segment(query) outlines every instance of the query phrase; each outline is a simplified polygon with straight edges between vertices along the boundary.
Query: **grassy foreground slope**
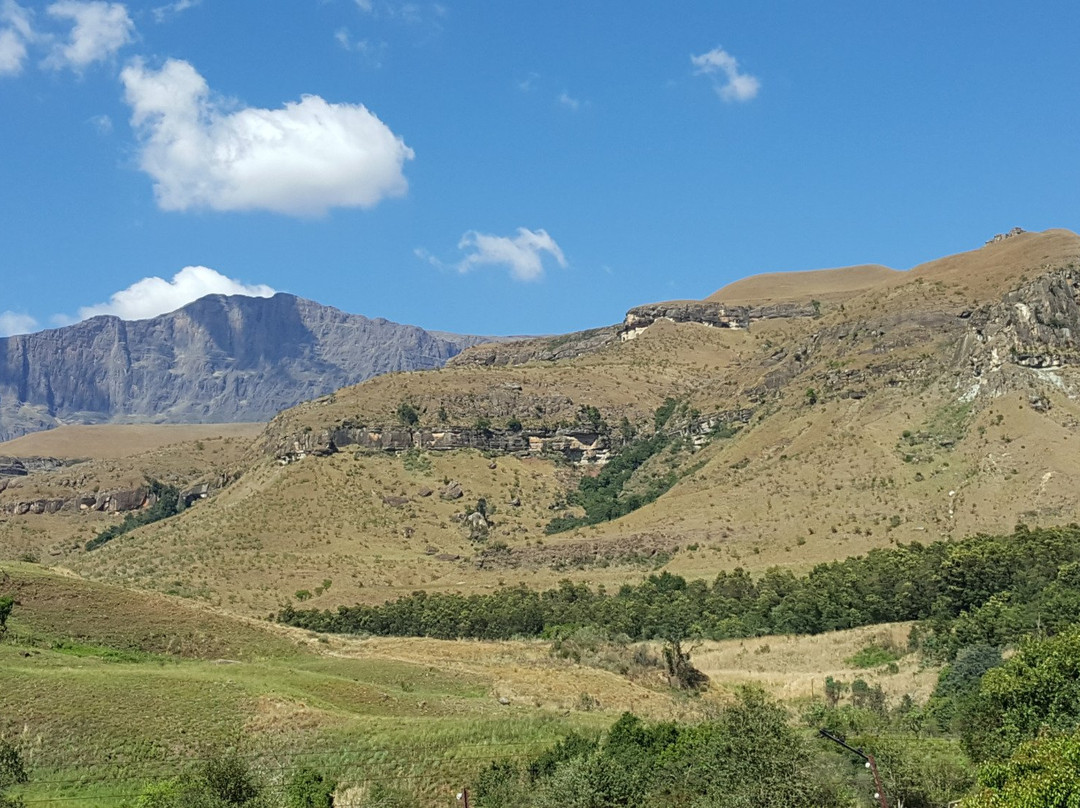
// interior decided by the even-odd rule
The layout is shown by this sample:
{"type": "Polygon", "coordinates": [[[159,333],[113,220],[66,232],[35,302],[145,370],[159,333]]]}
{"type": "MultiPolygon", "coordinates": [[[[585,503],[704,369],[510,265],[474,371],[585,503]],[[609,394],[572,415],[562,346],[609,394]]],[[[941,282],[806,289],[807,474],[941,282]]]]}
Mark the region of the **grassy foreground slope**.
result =
{"type": "Polygon", "coordinates": [[[89,806],[117,805],[117,795],[136,793],[146,782],[174,775],[195,759],[233,745],[278,780],[302,762],[312,764],[358,787],[386,779],[433,805],[446,805],[452,792],[492,759],[513,760],[533,755],[572,729],[593,733],[626,709],[655,719],[700,718],[735,685],[751,681],[796,704],[820,689],[826,676],[849,679],[859,675],[881,685],[892,698],[924,693],[934,673],[919,670],[914,657],[902,661],[898,672],[864,670],[844,661],[864,646],[907,632],[903,626],[783,640],[769,638],[702,645],[694,654],[715,684],[704,697],[689,699],[668,689],[657,675],[628,676],[609,671],[598,657],[577,663],[550,653],[550,644],[541,642],[487,643],[385,638],[364,640],[320,636],[227,615],[166,596],[138,593],[21,564],[0,564],[0,592],[17,598],[7,637],[0,644],[0,735],[16,739],[28,753],[33,775],[24,796],[89,806]]]}
{"type": "Polygon", "coordinates": [[[655,716],[679,712],[674,696],[601,670],[577,667],[550,657],[535,645],[513,644],[480,648],[474,643],[340,642],[223,615],[164,596],[140,594],[47,571],[30,564],[0,565],[0,591],[17,598],[7,637],[0,644],[0,733],[28,748],[33,777],[25,796],[34,799],[61,799],[72,805],[116,805],[114,795],[133,793],[148,781],[177,774],[193,759],[236,744],[273,774],[309,761],[357,783],[389,777],[438,804],[483,762],[497,756],[534,751],[574,727],[586,729],[608,723],[612,712],[633,706],[655,716]],[[584,711],[574,710],[584,692],[603,694],[584,711]]]}

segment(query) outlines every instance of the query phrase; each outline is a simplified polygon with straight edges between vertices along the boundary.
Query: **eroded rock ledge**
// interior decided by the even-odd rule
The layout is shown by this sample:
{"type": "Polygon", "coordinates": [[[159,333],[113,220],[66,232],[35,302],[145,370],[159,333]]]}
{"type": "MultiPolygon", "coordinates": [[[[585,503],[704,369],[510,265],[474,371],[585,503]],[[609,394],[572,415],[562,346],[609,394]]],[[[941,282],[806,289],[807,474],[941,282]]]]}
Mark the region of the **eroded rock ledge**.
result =
{"type": "MultiPolygon", "coordinates": [[[[90,512],[119,513],[139,510],[153,506],[158,498],[147,486],[75,495],[68,497],[39,497],[23,499],[18,498],[21,477],[14,479],[0,478],[0,494],[7,494],[6,501],[0,503],[0,515],[15,516],[30,514],[53,514],[63,512],[90,512]]],[[[212,480],[199,483],[182,490],[179,496],[187,507],[198,500],[207,498],[235,480],[235,475],[223,475],[212,480]]]]}
{"type": "Polygon", "coordinates": [[[535,430],[482,429],[455,427],[443,429],[418,428],[342,427],[316,432],[310,432],[285,438],[275,448],[273,453],[283,465],[308,455],[325,456],[352,447],[359,450],[394,452],[416,449],[428,451],[445,451],[461,449],[473,449],[504,454],[533,454],[556,453],[577,464],[603,464],[610,456],[613,447],[608,436],[595,431],[575,429],[535,430]]]}
{"type": "MultiPolygon", "coordinates": [[[[341,425],[332,428],[282,436],[266,451],[284,465],[309,455],[326,456],[351,448],[362,451],[383,452],[399,452],[411,450],[444,451],[471,449],[500,454],[533,455],[559,455],[569,462],[579,465],[604,465],[619,447],[610,434],[578,426],[553,429],[525,429],[448,427],[441,429],[429,428],[377,427],[341,425]]],[[[700,416],[674,426],[669,432],[690,438],[702,446],[711,434],[724,425],[734,426],[748,423],[753,415],[754,409],[739,408],[700,416]]]]}
{"type": "Polygon", "coordinates": [[[747,329],[753,322],[770,319],[815,317],[819,312],[819,307],[812,302],[802,303],[780,303],[763,306],[730,306],[718,302],[676,301],[645,305],[633,308],[628,311],[619,332],[621,340],[632,339],[658,320],[666,320],[677,323],[696,323],[713,327],[747,329]]]}

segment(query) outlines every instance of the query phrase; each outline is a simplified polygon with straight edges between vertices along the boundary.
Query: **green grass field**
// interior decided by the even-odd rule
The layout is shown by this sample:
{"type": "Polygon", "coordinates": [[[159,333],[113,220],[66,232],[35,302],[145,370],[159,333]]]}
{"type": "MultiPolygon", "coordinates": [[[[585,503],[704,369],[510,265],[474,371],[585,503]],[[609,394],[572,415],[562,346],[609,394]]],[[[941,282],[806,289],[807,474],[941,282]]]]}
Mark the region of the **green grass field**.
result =
{"type": "MultiPolygon", "coordinates": [[[[387,643],[367,649],[358,643],[344,652],[342,643],[217,614],[167,597],[139,593],[56,574],[28,564],[0,565],[0,591],[16,596],[17,603],[0,650],[0,734],[18,743],[31,767],[31,782],[17,792],[31,805],[116,806],[132,799],[147,783],[177,775],[203,757],[234,747],[276,788],[301,764],[311,765],[355,786],[358,795],[377,786],[392,786],[434,805],[452,804],[454,791],[494,758],[527,757],[573,729],[598,729],[614,719],[609,711],[555,709],[553,704],[517,698],[509,705],[499,701],[500,666],[514,663],[491,656],[479,669],[465,670],[442,659],[426,663],[407,648],[387,643]]],[[[460,644],[462,661],[471,655],[468,644],[460,644]]],[[[559,676],[557,667],[540,674],[559,676]]],[[[616,676],[588,670],[589,676],[616,676]]]]}

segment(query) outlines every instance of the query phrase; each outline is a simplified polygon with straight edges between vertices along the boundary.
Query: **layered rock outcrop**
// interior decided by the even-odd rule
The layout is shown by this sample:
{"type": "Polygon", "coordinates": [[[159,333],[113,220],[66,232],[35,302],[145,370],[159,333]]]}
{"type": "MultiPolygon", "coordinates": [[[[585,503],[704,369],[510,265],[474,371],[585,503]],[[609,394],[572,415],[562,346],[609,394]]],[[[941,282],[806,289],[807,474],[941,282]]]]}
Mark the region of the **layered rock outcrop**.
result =
{"type": "Polygon", "coordinates": [[[508,454],[537,454],[552,453],[561,455],[570,462],[581,464],[603,464],[610,456],[612,448],[609,436],[593,431],[573,429],[535,430],[482,429],[458,427],[413,429],[372,427],[338,427],[317,432],[313,431],[281,438],[269,451],[283,464],[311,455],[323,456],[350,448],[363,451],[395,452],[416,449],[431,451],[470,449],[508,454]]]}
{"type": "Polygon", "coordinates": [[[752,322],[769,319],[814,317],[820,308],[811,301],[804,303],[780,303],[761,306],[731,306],[718,302],[690,301],[676,301],[639,306],[629,310],[620,329],[620,336],[622,340],[632,339],[658,320],[666,320],[677,323],[693,323],[722,328],[749,328],[752,322]]]}

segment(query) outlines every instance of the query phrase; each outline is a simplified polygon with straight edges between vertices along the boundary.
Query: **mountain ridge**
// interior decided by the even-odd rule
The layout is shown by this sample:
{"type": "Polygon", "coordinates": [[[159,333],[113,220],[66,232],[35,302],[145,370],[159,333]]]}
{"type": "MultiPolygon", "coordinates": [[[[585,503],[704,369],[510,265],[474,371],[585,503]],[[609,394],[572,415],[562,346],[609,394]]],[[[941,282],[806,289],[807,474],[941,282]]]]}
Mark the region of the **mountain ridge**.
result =
{"type": "Polygon", "coordinates": [[[466,347],[499,338],[426,331],[420,327],[357,315],[281,292],[269,298],[209,295],[167,314],[131,322],[106,314],[66,327],[0,339],[0,441],[65,423],[146,422],[196,423],[267,420],[282,409],[385,372],[435,368],[466,347]]]}

